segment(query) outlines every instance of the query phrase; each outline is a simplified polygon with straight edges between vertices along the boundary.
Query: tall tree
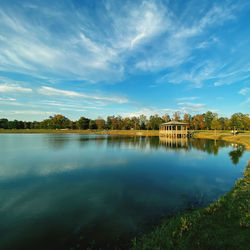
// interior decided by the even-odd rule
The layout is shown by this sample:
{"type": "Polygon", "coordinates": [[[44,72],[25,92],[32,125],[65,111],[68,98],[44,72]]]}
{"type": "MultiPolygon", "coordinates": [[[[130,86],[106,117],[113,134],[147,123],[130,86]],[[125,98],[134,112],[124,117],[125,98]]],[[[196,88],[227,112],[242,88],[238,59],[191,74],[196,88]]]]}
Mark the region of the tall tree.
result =
{"type": "Polygon", "coordinates": [[[164,122],[168,122],[171,121],[170,115],[166,113],[163,117],[162,115],[162,119],[164,122]]]}
{"type": "Polygon", "coordinates": [[[3,118],[1,119],[0,120],[0,128],[7,129],[8,127],[8,119],[3,118]]]}
{"type": "Polygon", "coordinates": [[[89,124],[89,128],[92,129],[97,129],[96,121],[94,120],[90,120],[89,124]]]}
{"type": "Polygon", "coordinates": [[[159,130],[160,124],[164,122],[163,121],[157,114],[153,116],[150,116],[150,118],[148,124],[148,129],[153,130],[159,130]]]}
{"type": "Polygon", "coordinates": [[[131,118],[131,124],[132,128],[136,130],[139,129],[140,129],[140,119],[137,117],[135,116],[131,118]]]}
{"type": "Polygon", "coordinates": [[[82,117],[77,121],[77,125],[78,129],[88,129],[89,127],[89,125],[90,119],[83,117],[82,117]]]}
{"type": "Polygon", "coordinates": [[[192,118],[192,116],[190,114],[186,113],[185,113],[183,118],[183,122],[186,123],[187,123],[187,128],[189,129],[191,124],[192,118]]]}
{"type": "Polygon", "coordinates": [[[147,122],[147,117],[146,116],[142,114],[142,115],[139,116],[140,128],[141,129],[143,130],[146,129],[147,124],[148,120],[147,122]]]}
{"type": "Polygon", "coordinates": [[[217,117],[214,117],[211,123],[211,127],[214,131],[215,129],[215,133],[216,135],[216,130],[217,130],[221,128],[220,123],[217,117]]]}
{"type": "Polygon", "coordinates": [[[205,124],[204,117],[203,115],[196,115],[192,117],[192,121],[191,123],[192,129],[198,130],[203,129],[205,128],[205,124]]]}
{"type": "Polygon", "coordinates": [[[230,125],[232,129],[241,129],[243,127],[242,120],[242,114],[240,113],[234,113],[231,117],[230,121],[230,125]]]}
{"type": "Polygon", "coordinates": [[[216,115],[216,114],[210,111],[208,111],[204,114],[205,122],[206,129],[211,129],[211,124],[213,119],[216,115]]]}
{"type": "Polygon", "coordinates": [[[96,118],[96,124],[98,129],[105,129],[106,125],[105,120],[103,118],[99,117],[98,118],[97,120],[96,118]]]}
{"type": "Polygon", "coordinates": [[[174,111],[174,121],[180,121],[180,111],[176,111],[175,113],[174,111]]]}

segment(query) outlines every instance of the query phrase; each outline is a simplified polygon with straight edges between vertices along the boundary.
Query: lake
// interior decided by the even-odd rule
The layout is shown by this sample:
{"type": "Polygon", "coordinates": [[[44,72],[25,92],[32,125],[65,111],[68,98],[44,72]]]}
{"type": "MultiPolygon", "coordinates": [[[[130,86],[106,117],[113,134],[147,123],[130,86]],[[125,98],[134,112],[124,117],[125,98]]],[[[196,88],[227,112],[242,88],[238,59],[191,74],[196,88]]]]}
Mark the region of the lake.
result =
{"type": "Polygon", "coordinates": [[[107,249],[120,248],[128,248],[130,242],[133,237],[149,231],[164,218],[188,209],[204,206],[216,200],[232,188],[236,180],[242,176],[250,154],[244,150],[243,146],[226,142],[200,139],[180,140],[172,140],[156,137],[137,137],[71,134],[0,134],[0,249],[68,249],[72,247],[84,249],[88,247],[107,249]]]}

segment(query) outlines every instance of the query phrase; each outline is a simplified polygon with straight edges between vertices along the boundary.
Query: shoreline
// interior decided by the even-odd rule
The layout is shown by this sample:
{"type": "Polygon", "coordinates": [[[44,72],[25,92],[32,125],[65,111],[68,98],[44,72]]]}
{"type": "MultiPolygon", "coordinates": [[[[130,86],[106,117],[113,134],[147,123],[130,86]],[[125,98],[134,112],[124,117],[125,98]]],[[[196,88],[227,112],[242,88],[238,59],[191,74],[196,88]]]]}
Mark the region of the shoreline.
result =
{"type": "MultiPolygon", "coordinates": [[[[150,232],[145,234],[138,239],[134,238],[132,241],[132,250],[151,249],[239,249],[248,249],[250,242],[250,161],[248,159],[248,163],[242,177],[237,180],[231,190],[224,195],[220,197],[217,201],[206,207],[195,209],[189,212],[178,214],[168,219],[165,219],[150,232]]],[[[206,132],[195,134],[194,138],[221,140],[236,143],[243,144],[249,153],[250,150],[250,135],[241,135],[233,136],[229,134],[217,134],[206,132]]]]}
{"type": "MultiPolygon", "coordinates": [[[[206,207],[195,209],[189,212],[185,212],[166,219],[158,225],[152,231],[132,240],[132,249],[214,249],[247,249],[247,246],[250,245],[250,184],[250,159],[245,169],[243,177],[238,179],[232,189],[220,198],[214,203],[206,207]]],[[[16,130],[6,130],[0,129],[0,134],[88,134],[111,135],[138,136],[158,136],[160,131],[134,130],[58,130],[36,129],[28,130],[24,129],[16,130]]],[[[250,132],[242,133],[235,136],[231,135],[230,132],[220,131],[198,131],[194,134],[194,138],[220,140],[236,143],[243,144],[249,153],[250,150],[250,132]]]]}
{"type": "Polygon", "coordinates": [[[248,132],[244,134],[239,134],[234,136],[230,134],[226,133],[220,133],[214,134],[214,132],[201,132],[194,135],[194,138],[209,139],[218,140],[222,140],[234,143],[238,143],[244,145],[247,150],[250,151],[250,133],[248,132]]]}
{"type": "Polygon", "coordinates": [[[190,212],[186,212],[165,220],[153,230],[139,238],[138,241],[135,237],[132,241],[132,249],[136,250],[143,249],[239,249],[248,249],[250,242],[249,234],[250,236],[250,161],[248,161],[243,177],[238,179],[235,184],[229,192],[222,196],[214,203],[206,207],[195,209],[190,212]]]}
{"type": "MultiPolygon", "coordinates": [[[[86,130],[54,129],[0,129],[0,134],[88,134],[109,135],[144,136],[159,136],[159,130],[89,130],[91,129],[86,130]]],[[[239,143],[244,145],[249,152],[250,150],[250,131],[233,136],[230,132],[220,131],[215,132],[210,130],[211,131],[195,131],[194,138],[209,139],[218,140],[222,140],[234,143],[239,143]]]]}
{"type": "Polygon", "coordinates": [[[139,136],[159,136],[159,131],[157,130],[89,130],[91,129],[83,130],[79,130],[49,129],[0,129],[0,134],[89,134],[110,135],[118,135],[139,136]]]}

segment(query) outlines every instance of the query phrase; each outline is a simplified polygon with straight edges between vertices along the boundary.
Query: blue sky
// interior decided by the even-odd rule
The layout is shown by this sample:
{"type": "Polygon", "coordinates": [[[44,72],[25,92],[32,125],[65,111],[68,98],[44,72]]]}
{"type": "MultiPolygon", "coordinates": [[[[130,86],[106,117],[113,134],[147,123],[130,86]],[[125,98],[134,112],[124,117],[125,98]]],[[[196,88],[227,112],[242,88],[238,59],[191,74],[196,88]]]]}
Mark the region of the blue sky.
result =
{"type": "Polygon", "coordinates": [[[148,116],[157,113],[161,115],[167,113],[171,114],[175,111],[187,112],[191,114],[202,113],[208,110],[216,112],[221,116],[229,116],[235,112],[250,113],[250,1],[170,1],[166,0],[148,1],[89,0],[83,1],[78,0],[50,1],[1,0],[0,9],[0,116],[10,119],[41,120],[58,113],[62,114],[74,120],[82,116],[93,118],[115,115],[130,116],[144,114],[148,116]]]}

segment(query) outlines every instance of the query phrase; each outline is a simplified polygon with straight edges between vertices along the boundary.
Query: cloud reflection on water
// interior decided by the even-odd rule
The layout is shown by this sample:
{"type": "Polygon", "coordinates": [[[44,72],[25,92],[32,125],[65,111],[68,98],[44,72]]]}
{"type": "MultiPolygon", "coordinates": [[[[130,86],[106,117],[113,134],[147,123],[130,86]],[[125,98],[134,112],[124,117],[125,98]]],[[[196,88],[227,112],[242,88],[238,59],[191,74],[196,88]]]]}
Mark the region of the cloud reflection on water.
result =
{"type": "Polygon", "coordinates": [[[189,204],[199,206],[209,203],[231,188],[236,178],[240,176],[247,157],[244,153],[244,149],[238,146],[233,149],[228,143],[220,141],[198,140],[190,140],[185,143],[179,142],[170,145],[156,137],[135,137],[80,135],[43,135],[27,136],[1,136],[0,144],[5,145],[1,152],[0,181],[0,231],[4,232],[1,236],[0,248],[21,246],[25,249],[42,249],[67,247],[81,235],[85,236],[86,245],[94,239],[101,244],[104,238],[108,241],[114,241],[118,237],[126,239],[140,231],[149,229],[163,216],[178,212],[189,204]],[[240,150],[241,154],[237,154],[239,167],[235,168],[231,162],[229,155],[232,150],[240,150]]]}

